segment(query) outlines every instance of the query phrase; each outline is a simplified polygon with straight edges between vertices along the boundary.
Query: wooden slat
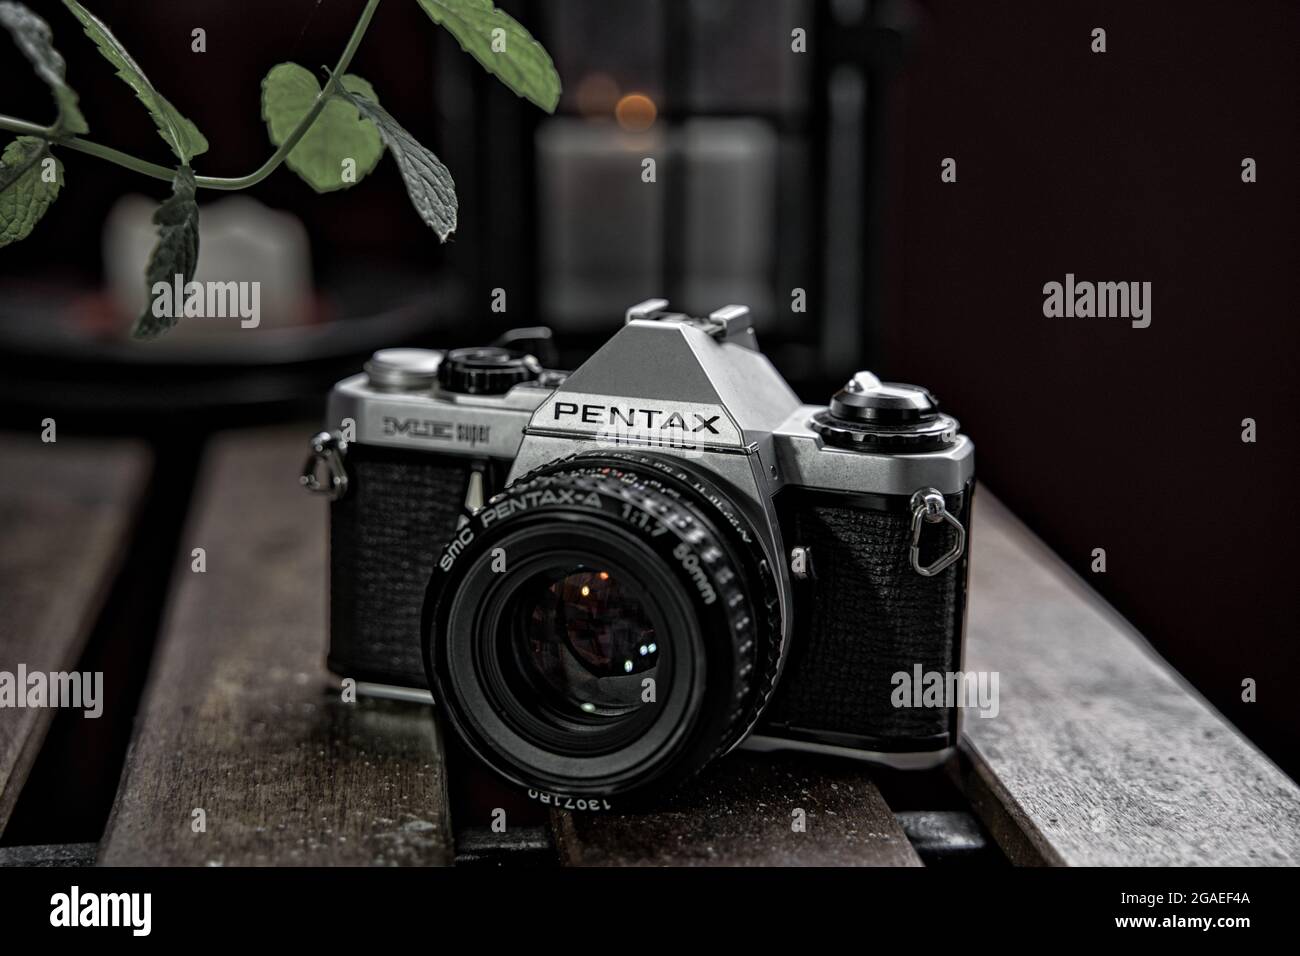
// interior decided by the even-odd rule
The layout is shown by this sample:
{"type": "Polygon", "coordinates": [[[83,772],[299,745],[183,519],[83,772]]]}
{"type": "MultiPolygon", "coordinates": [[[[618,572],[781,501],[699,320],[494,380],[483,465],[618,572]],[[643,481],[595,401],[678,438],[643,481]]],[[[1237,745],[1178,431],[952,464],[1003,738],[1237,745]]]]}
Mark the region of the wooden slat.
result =
{"type": "Polygon", "coordinates": [[[422,705],[382,701],[344,704],[325,670],[327,505],[302,491],[297,482],[309,427],[234,433],[216,438],[206,453],[193,510],[178,560],[167,617],[113,813],[101,847],[101,862],[112,865],[410,864],[443,865],[452,862],[443,759],[431,712],[422,705]],[[206,573],[192,572],[190,550],[206,548],[206,573]],[[206,832],[193,833],[194,809],[206,811],[206,832]]]}
{"type": "Polygon", "coordinates": [[[95,861],[97,848],[94,843],[84,844],[32,845],[22,846],[0,847],[0,867],[42,868],[75,867],[79,868],[92,866],[95,861]]]}
{"type": "MultiPolygon", "coordinates": [[[[0,570],[0,670],[15,674],[22,663],[29,673],[74,670],[124,554],[150,470],[148,451],[134,442],[65,439],[43,444],[37,436],[0,435],[0,570]]],[[[53,709],[0,708],[0,833],[3,832],[54,714],[53,709]]]]}
{"type": "Polygon", "coordinates": [[[664,809],[641,814],[553,813],[553,826],[562,862],[571,865],[646,866],[917,866],[921,862],[863,766],[850,761],[818,758],[805,755],[738,753],[724,759],[698,782],[666,803],[664,809]],[[806,811],[806,832],[792,830],[794,809],[806,811]]]}
{"type": "Polygon", "coordinates": [[[1014,861],[1077,865],[1235,865],[1300,863],[1300,788],[1238,733],[1155,654],[1137,633],[984,489],[975,500],[967,670],[997,671],[1000,676],[1000,714],[988,719],[966,713],[964,745],[969,759],[968,783],[989,827],[1014,861]]]}

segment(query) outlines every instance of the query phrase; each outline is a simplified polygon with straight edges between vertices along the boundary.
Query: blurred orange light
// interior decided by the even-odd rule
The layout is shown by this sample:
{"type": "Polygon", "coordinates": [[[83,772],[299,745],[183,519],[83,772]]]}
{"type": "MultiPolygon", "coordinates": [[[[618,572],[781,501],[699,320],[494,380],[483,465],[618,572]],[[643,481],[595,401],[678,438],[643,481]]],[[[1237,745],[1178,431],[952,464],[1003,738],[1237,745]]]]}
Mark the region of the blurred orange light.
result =
{"type": "Polygon", "coordinates": [[[657,109],[654,103],[648,96],[637,93],[630,93],[620,98],[615,108],[615,117],[620,127],[627,131],[638,132],[646,130],[654,123],[657,116],[657,109]]]}
{"type": "Polygon", "coordinates": [[[602,580],[608,580],[609,576],[608,572],[600,571],[598,577],[602,580]]]}

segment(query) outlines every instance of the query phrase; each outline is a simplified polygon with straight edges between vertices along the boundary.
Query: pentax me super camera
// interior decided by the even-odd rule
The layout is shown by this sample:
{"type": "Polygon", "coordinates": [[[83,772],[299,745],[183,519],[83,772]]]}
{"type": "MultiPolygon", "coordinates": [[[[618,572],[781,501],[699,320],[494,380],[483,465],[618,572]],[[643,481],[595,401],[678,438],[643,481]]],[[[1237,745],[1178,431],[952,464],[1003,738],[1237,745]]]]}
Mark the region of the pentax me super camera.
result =
{"type": "Polygon", "coordinates": [[[334,431],[316,436],[303,483],[332,495],[329,666],[368,693],[434,699],[445,724],[489,767],[546,802],[587,809],[666,791],[735,746],[818,750],[913,768],[941,763],[957,741],[958,708],[920,705],[893,693],[898,675],[961,669],[974,446],[927,390],[858,373],[824,406],[803,405],[759,349],[746,307],[729,305],[702,319],[670,312],[662,299],[629,308],[623,328],[572,374],[551,371],[522,349],[381,350],[359,374],[336,384],[328,408],[334,431]]]}

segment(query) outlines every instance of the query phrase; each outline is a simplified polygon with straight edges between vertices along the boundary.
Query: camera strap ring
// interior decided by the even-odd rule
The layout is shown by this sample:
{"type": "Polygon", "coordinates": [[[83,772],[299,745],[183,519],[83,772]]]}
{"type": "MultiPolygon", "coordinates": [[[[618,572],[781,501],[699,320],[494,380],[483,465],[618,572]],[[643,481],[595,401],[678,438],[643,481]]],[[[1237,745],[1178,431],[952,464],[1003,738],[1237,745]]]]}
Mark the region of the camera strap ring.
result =
{"type": "Polygon", "coordinates": [[[946,508],[943,495],[934,488],[923,488],[914,493],[911,500],[912,513],[910,559],[912,567],[917,573],[925,577],[934,576],[953,564],[962,554],[965,548],[966,532],[962,525],[946,508]],[[923,529],[926,524],[937,524],[945,521],[955,529],[957,537],[953,548],[929,565],[922,565],[920,558],[920,542],[923,529]]]}
{"type": "Polygon", "coordinates": [[[332,500],[337,500],[345,494],[348,486],[348,476],[343,463],[343,456],[347,447],[347,441],[337,434],[322,430],[311,439],[311,452],[304,465],[300,482],[310,492],[327,496],[332,500]],[[321,480],[322,465],[329,483],[321,480]]]}

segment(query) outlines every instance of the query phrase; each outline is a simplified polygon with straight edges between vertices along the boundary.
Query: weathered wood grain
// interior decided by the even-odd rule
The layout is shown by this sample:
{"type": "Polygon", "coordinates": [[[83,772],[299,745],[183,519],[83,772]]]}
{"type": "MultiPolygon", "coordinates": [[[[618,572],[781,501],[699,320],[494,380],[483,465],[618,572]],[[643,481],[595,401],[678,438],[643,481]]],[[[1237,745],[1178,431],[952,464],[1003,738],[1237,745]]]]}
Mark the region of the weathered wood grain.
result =
{"type": "MultiPolygon", "coordinates": [[[[16,674],[20,663],[30,672],[74,671],[127,546],[150,470],[148,451],[134,442],[65,439],[45,444],[36,436],[0,435],[0,611],[0,671],[16,674]]],[[[53,708],[0,708],[0,834],[3,832],[54,714],[53,708]]]]}
{"type": "Polygon", "coordinates": [[[195,502],[178,559],[167,616],[111,820],[101,846],[101,862],[112,865],[450,864],[451,848],[442,753],[430,710],[419,704],[369,700],[345,704],[325,669],[327,506],[300,490],[297,480],[309,427],[224,434],[213,441],[205,456],[195,502]],[[191,549],[206,548],[206,573],[191,571],[191,549]],[[194,832],[195,810],[204,810],[206,831],[194,832]]]}
{"type": "Polygon", "coordinates": [[[95,861],[97,848],[94,843],[88,844],[67,844],[0,847],[0,867],[43,868],[75,867],[79,868],[92,866],[95,861]]]}
{"type": "Polygon", "coordinates": [[[946,865],[986,857],[989,849],[987,839],[978,822],[969,812],[946,810],[928,811],[899,811],[896,816],[909,841],[928,865],[946,865]]]}
{"type": "Polygon", "coordinates": [[[1076,865],[1235,865],[1300,863],[1300,789],[1179,678],[1123,619],[1022,525],[985,489],[975,502],[967,669],[999,672],[1000,712],[992,719],[965,713],[964,747],[970,763],[966,779],[990,829],[1013,861],[1076,865]]]}
{"type": "Polygon", "coordinates": [[[807,755],[741,752],[730,755],[689,788],[669,800],[661,810],[640,814],[618,814],[553,812],[552,822],[562,863],[572,865],[639,866],[919,866],[921,862],[862,764],[807,755]],[[792,827],[795,809],[804,810],[807,830],[797,833],[792,827]]]}

